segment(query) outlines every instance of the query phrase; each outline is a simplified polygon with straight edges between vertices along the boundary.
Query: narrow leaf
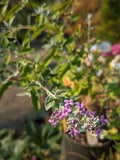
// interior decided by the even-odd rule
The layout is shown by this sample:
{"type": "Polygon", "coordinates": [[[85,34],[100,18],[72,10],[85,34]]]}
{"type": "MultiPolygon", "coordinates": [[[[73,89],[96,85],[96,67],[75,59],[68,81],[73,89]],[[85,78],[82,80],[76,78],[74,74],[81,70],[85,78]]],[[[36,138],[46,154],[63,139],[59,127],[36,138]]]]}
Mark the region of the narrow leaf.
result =
{"type": "Polygon", "coordinates": [[[60,15],[69,7],[72,1],[73,0],[68,0],[63,3],[59,5],[58,6],[57,8],[56,6],[54,13],[55,11],[55,13],[59,11],[60,13],[60,15]]]}
{"type": "Polygon", "coordinates": [[[13,83],[14,82],[9,82],[0,86],[0,99],[6,91],[13,83]]]}
{"type": "Polygon", "coordinates": [[[34,48],[23,48],[20,53],[21,55],[25,55],[29,53],[34,51],[34,48]]]}
{"type": "Polygon", "coordinates": [[[4,5],[1,9],[0,22],[3,20],[5,15],[7,11],[8,6],[8,2],[5,4],[4,5]]]}
{"type": "Polygon", "coordinates": [[[0,5],[1,5],[9,3],[9,0],[0,0],[0,5]]]}
{"type": "Polygon", "coordinates": [[[8,11],[6,16],[5,17],[6,22],[8,20],[22,9],[23,7],[23,6],[19,4],[17,5],[16,5],[8,11]]]}
{"type": "Polygon", "coordinates": [[[60,75],[61,79],[62,79],[66,76],[70,69],[70,66],[68,65],[66,65],[62,71],[60,75]]]}
{"type": "Polygon", "coordinates": [[[5,59],[4,62],[5,65],[8,65],[9,63],[11,58],[11,54],[8,54],[5,59]]]}
{"type": "Polygon", "coordinates": [[[46,23],[45,25],[40,26],[42,27],[36,28],[34,29],[31,39],[30,38],[31,41],[38,37],[45,28],[46,27],[46,23]]]}
{"type": "Polygon", "coordinates": [[[39,99],[39,96],[37,91],[34,87],[31,91],[31,99],[34,106],[36,110],[39,110],[41,107],[39,99]]]}
{"type": "Polygon", "coordinates": [[[56,51],[56,47],[54,47],[51,51],[49,55],[45,58],[45,62],[44,60],[46,66],[48,66],[52,59],[56,51]]]}
{"type": "Polygon", "coordinates": [[[12,16],[9,20],[9,25],[11,26],[15,18],[15,16],[12,16]]]}

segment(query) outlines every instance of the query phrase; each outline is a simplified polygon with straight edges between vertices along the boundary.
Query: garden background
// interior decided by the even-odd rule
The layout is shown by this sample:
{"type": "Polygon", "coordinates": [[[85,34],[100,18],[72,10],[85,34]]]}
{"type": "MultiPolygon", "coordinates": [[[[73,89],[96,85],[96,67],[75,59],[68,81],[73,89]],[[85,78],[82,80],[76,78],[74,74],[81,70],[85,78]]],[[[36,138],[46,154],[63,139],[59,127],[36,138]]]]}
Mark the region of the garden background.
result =
{"type": "MultiPolygon", "coordinates": [[[[1,0],[0,5],[0,90],[0,141],[0,159],[19,160],[23,159],[28,160],[47,159],[51,160],[60,159],[62,133],[61,128],[52,128],[48,123],[48,118],[52,110],[46,111],[44,110],[52,108],[53,104],[57,106],[59,100],[63,100],[65,96],[69,98],[74,95],[76,100],[81,100],[85,102],[90,110],[94,108],[99,116],[104,113],[109,120],[108,129],[106,134],[108,138],[114,141],[114,145],[115,152],[111,151],[110,154],[111,160],[115,158],[119,160],[120,142],[120,99],[120,73],[119,69],[120,61],[120,29],[120,4],[119,0],[94,0],[90,1],[78,0],[70,1],[72,0],[41,1],[28,0],[14,1],[15,0],[7,1],[1,0]],[[118,44],[117,48],[113,54],[110,47],[115,45],[113,44],[118,44]],[[104,60],[100,60],[102,52],[104,60]],[[51,97],[51,93],[59,97],[51,97]]],[[[103,154],[100,160],[105,159],[103,154]]]]}

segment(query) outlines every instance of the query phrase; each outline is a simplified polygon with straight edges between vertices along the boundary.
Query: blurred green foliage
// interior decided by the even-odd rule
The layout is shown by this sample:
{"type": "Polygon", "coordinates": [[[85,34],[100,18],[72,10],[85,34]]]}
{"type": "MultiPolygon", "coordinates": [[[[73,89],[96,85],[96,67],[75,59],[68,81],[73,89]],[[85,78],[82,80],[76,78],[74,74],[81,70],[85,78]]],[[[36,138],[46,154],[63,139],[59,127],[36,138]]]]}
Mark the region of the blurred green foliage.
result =
{"type": "Polygon", "coordinates": [[[99,37],[110,42],[112,43],[110,44],[119,43],[120,43],[120,28],[119,30],[120,26],[120,1],[118,0],[102,0],[102,5],[100,10],[101,24],[99,28],[98,26],[98,33],[99,37]]]}
{"type": "Polygon", "coordinates": [[[19,133],[19,132],[14,130],[6,129],[0,131],[0,159],[3,160],[28,160],[32,159],[32,156],[36,156],[36,159],[39,160],[50,159],[52,160],[59,159],[60,153],[60,145],[62,134],[63,133],[59,132],[57,128],[50,128],[52,127],[48,124],[44,125],[43,127],[38,124],[39,123],[33,122],[29,122],[29,123],[25,125],[25,131],[21,132],[23,133],[19,133]]]}
{"type": "Polygon", "coordinates": [[[114,141],[114,146],[113,146],[118,152],[119,154],[120,152],[120,107],[116,107],[118,108],[112,108],[112,110],[110,114],[109,129],[107,132],[107,137],[112,140],[114,141]]]}

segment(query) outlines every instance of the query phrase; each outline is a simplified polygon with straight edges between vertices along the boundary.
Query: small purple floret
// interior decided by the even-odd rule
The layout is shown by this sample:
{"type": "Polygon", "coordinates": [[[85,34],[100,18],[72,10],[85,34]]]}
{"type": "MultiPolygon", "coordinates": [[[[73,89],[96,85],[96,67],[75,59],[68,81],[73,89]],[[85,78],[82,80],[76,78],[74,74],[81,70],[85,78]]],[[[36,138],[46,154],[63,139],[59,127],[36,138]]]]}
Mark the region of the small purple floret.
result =
{"type": "Polygon", "coordinates": [[[100,136],[100,132],[101,134],[102,130],[99,126],[95,134],[97,135],[97,138],[101,137],[100,136]]]}
{"type": "Polygon", "coordinates": [[[67,107],[64,108],[64,113],[61,115],[66,117],[67,116],[68,116],[69,113],[72,113],[72,109],[67,107]]]}
{"type": "Polygon", "coordinates": [[[107,125],[105,124],[109,121],[106,119],[104,119],[104,115],[102,115],[100,120],[103,125],[107,125]]]}
{"type": "Polygon", "coordinates": [[[77,129],[71,129],[66,131],[70,134],[68,135],[71,135],[77,137],[78,137],[79,133],[79,130],[77,129]]]}
{"type": "Polygon", "coordinates": [[[59,110],[57,114],[56,115],[57,118],[58,116],[60,121],[61,119],[62,121],[63,117],[62,113],[63,115],[62,110],[59,110]]]}
{"type": "Polygon", "coordinates": [[[72,106],[74,105],[73,99],[69,99],[71,100],[64,100],[65,104],[65,107],[72,106]]]}
{"type": "Polygon", "coordinates": [[[76,103],[78,108],[81,108],[81,106],[80,102],[78,102],[76,103]]]}

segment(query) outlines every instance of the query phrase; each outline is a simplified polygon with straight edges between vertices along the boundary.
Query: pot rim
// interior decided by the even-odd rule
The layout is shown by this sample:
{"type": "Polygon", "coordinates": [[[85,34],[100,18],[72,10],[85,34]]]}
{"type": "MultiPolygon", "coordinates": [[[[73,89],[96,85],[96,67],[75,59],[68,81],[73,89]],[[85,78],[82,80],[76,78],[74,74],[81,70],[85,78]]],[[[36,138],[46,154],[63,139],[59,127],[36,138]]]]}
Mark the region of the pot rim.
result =
{"type": "Polygon", "coordinates": [[[96,148],[96,147],[99,148],[105,147],[113,143],[112,142],[112,141],[108,139],[106,140],[108,141],[101,143],[103,144],[99,143],[97,145],[91,146],[87,144],[82,144],[69,137],[68,134],[64,133],[63,136],[64,137],[68,139],[70,140],[68,141],[71,141],[73,143],[78,144],[85,147],[96,148]]]}

